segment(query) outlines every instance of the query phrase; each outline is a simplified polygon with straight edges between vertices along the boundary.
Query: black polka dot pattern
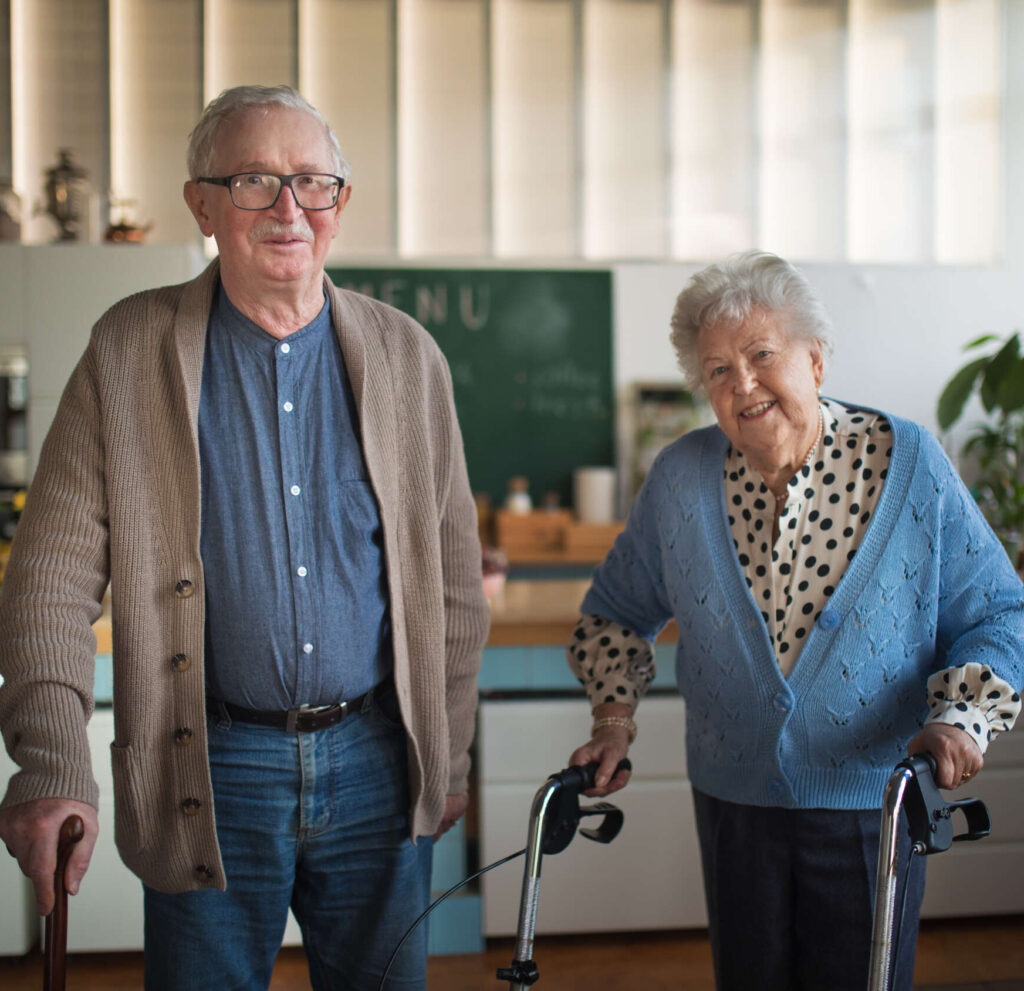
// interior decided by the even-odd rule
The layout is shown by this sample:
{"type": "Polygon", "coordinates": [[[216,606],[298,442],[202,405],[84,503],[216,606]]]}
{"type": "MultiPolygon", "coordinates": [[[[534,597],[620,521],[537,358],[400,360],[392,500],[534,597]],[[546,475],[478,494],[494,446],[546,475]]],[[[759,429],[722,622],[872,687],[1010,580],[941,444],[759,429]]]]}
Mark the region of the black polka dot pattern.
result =
{"type": "Polygon", "coordinates": [[[654,654],[652,645],[636,633],[598,615],[582,615],[574,630],[566,651],[569,666],[586,690],[592,709],[605,702],[620,702],[635,707],[655,676],[654,654]]]}
{"type": "Polygon", "coordinates": [[[781,669],[787,676],[796,662],[802,646],[846,570],[869,525],[883,488],[879,482],[889,465],[891,445],[877,443],[878,435],[888,433],[888,422],[880,415],[822,400],[823,431],[807,463],[790,481],[784,504],[780,505],[740,450],[730,448],[726,457],[724,475],[726,504],[741,510],[730,514],[730,530],[744,576],[758,607],[768,616],[767,627],[781,669]],[[758,535],[774,535],[776,525],[779,534],[772,547],[758,535]]]}
{"type": "Polygon", "coordinates": [[[954,726],[968,733],[975,741],[983,754],[994,734],[1010,730],[1021,710],[1020,694],[1009,684],[1000,678],[986,665],[976,662],[970,662],[959,667],[949,668],[932,675],[927,682],[929,713],[925,723],[940,723],[954,726]]]}

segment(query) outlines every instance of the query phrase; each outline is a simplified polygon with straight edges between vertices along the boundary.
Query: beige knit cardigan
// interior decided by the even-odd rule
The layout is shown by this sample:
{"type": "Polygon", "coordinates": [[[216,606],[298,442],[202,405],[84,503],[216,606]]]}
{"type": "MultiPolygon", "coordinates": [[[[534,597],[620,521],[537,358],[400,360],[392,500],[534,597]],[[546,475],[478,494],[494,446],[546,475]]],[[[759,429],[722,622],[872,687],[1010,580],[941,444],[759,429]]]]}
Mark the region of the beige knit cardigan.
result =
{"type": "MultiPolygon", "coordinates": [[[[91,629],[109,580],[112,604],[115,738],[112,753],[116,842],[124,862],[149,886],[168,892],[226,885],[216,835],[206,742],[204,703],[204,578],[200,555],[200,470],[197,423],[206,328],[220,269],[215,261],[199,278],[185,284],[143,292],[117,303],[99,321],[66,389],[46,442],[16,537],[0,600],[0,723],[7,749],[21,769],[10,781],[4,806],[50,796],[98,804],[85,727],[93,709],[95,639],[91,629]],[[192,729],[191,743],[175,742],[179,728],[192,729]]],[[[431,337],[408,316],[366,297],[337,289],[326,280],[334,322],[359,412],[364,455],[381,511],[391,607],[397,692],[408,737],[411,835],[431,835],[442,817],[445,796],[466,790],[477,697],[476,681],[490,614],[482,592],[480,547],[447,364],[431,337]]]]}

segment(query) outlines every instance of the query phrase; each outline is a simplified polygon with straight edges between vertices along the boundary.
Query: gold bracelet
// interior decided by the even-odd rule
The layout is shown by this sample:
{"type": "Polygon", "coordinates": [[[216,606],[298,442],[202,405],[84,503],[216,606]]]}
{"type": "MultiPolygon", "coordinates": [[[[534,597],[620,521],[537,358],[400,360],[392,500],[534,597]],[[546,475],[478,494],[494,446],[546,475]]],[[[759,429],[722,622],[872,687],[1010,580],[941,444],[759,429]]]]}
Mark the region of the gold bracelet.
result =
{"type": "Polygon", "coordinates": [[[630,746],[635,740],[637,736],[637,727],[635,722],[631,717],[623,716],[609,716],[595,719],[592,725],[592,735],[605,726],[617,726],[627,730],[629,737],[630,746]]]}

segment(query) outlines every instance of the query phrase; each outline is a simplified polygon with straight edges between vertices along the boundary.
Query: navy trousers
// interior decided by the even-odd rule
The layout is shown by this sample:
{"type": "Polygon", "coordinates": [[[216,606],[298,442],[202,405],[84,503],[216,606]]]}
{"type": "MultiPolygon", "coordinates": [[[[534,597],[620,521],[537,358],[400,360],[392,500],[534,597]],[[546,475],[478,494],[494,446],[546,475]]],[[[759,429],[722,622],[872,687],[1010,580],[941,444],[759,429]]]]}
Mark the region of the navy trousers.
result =
{"type": "MultiPolygon", "coordinates": [[[[745,806],[720,800],[694,790],[693,795],[701,848],[716,985],[722,991],[864,991],[868,981],[875,880],[881,823],[881,811],[808,810],[745,806]]],[[[908,859],[911,871],[892,991],[911,991],[919,916],[925,881],[925,857],[910,857],[909,832],[901,827],[896,905],[898,914],[908,859]]]]}

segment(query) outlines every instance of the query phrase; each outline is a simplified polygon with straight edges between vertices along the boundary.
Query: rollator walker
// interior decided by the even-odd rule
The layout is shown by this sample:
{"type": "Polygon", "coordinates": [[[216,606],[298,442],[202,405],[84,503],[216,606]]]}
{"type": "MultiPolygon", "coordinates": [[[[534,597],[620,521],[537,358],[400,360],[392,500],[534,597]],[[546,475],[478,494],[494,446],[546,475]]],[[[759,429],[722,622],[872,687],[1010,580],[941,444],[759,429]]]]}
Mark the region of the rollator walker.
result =
{"type": "MultiPolygon", "coordinates": [[[[906,810],[913,856],[946,852],[954,842],[976,840],[988,835],[991,827],[987,808],[980,799],[966,798],[946,802],[934,783],[935,761],[929,754],[917,754],[897,764],[883,795],[881,832],[877,869],[868,991],[889,991],[892,975],[892,961],[899,942],[899,923],[895,910],[898,861],[898,830],[901,811],[906,810]],[[958,809],[965,814],[967,832],[953,835],[952,813],[958,809]]],[[[601,815],[605,817],[596,829],[580,829],[581,834],[597,842],[610,843],[620,831],[625,816],[618,808],[603,801],[583,809],[579,808],[579,794],[593,787],[597,764],[573,767],[552,775],[535,795],[531,810],[514,958],[509,968],[498,969],[498,981],[508,981],[509,991],[522,991],[537,982],[540,974],[532,958],[542,856],[560,852],[570,844],[582,816],[601,815]]],[[[619,769],[630,766],[628,761],[621,762],[619,769]]]]}
{"type": "MultiPolygon", "coordinates": [[[[617,836],[624,822],[623,812],[610,803],[601,802],[582,808],[579,804],[580,793],[593,788],[599,764],[571,767],[551,776],[535,795],[531,809],[514,958],[508,968],[500,968],[497,973],[498,981],[508,981],[509,991],[522,991],[536,983],[539,978],[538,968],[532,958],[542,861],[543,855],[559,853],[567,847],[575,835],[581,817],[601,815],[604,819],[594,828],[580,828],[580,834],[596,842],[609,843],[617,836]]],[[[622,760],[615,771],[631,769],[630,761],[622,760]]]]}
{"type": "Polygon", "coordinates": [[[893,959],[898,945],[902,912],[896,917],[895,906],[898,860],[898,826],[901,809],[905,809],[912,843],[912,855],[925,855],[945,852],[953,842],[977,840],[989,834],[991,826],[987,808],[980,799],[964,798],[947,803],[934,783],[935,763],[930,754],[914,754],[897,765],[884,791],[879,854],[877,867],[868,991],[888,991],[892,978],[893,959]],[[967,832],[953,836],[952,812],[963,811],[967,825],[967,832]]]}

